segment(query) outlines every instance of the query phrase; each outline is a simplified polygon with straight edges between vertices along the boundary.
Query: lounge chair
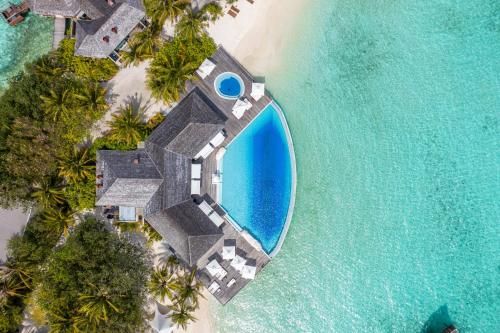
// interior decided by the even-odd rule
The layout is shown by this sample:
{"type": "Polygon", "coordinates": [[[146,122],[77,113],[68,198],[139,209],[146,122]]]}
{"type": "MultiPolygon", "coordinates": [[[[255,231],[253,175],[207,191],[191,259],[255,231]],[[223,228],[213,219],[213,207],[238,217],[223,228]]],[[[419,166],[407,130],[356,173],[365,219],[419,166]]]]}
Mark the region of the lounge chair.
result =
{"type": "Polygon", "coordinates": [[[224,136],[223,132],[219,132],[210,142],[210,145],[215,148],[219,146],[224,141],[226,137],[224,136]]]}
{"type": "Polygon", "coordinates": [[[197,68],[196,72],[200,77],[201,79],[205,79],[207,76],[211,74],[211,72],[215,69],[216,65],[211,61],[209,59],[205,59],[198,69],[197,68]]]}
{"type": "Polygon", "coordinates": [[[224,223],[224,219],[216,212],[214,211],[208,216],[211,221],[218,227],[219,227],[224,223]]]}
{"type": "Polygon", "coordinates": [[[228,282],[226,286],[229,288],[230,287],[237,281],[233,278],[234,279],[232,279],[228,282]]]}
{"type": "Polygon", "coordinates": [[[233,5],[230,7],[231,10],[237,13],[241,12],[240,11],[238,8],[233,5]]]}
{"type": "Polygon", "coordinates": [[[209,214],[213,212],[213,210],[212,208],[206,201],[202,201],[198,206],[202,211],[202,212],[208,216],[209,214]]]}
{"type": "Polygon", "coordinates": [[[228,14],[234,18],[236,18],[236,17],[238,13],[234,12],[233,10],[229,10],[228,13],[228,14]]]}
{"type": "Polygon", "coordinates": [[[200,195],[201,191],[201,181],[196,179],[192,179],[191,182],[191,194],[194,195],[200,195]]]}
{"type": "Polygon", "coordinates": [[[201,164],[199,164],[193,163],[191,166],[191,179],[201,179],[201,164]]]}
{"type": "Polygon", "coordinates": [[[234,105],[232,109],[232,112],[234,116],[238,119],[240,119],[244,114],[244,113],[252,107],[252,105],[247,98],[243,98],[245,99],[238,99],[234,105]]]}
{"type": "Polygon", "coordinates": [[[227,271],[223,268],[221,267],[219,271],[216,275],[216,278],[220,279],[218,280],[223,280],[227,275],[227,271]]]}
{"type": "Polygon", "coordinates": [[[254,4],[254,0],[247,0],[250,4],[254,4]]]}
{"type": "Polygon", "coordinates": [[[250,95],[253,99],[257,101],[265,95],[265,85],[262,83],[252,83],[252,90],[250,95]]]}
{"type": "Polygon", "coordinates": [[[217,184],[221,184],[222,182],[222,177],[220,173],[213,173],[212,176],[212,184],[217,185],[217,184]]]}
{"type": "Polygon", "coordinates": [[[214,294],[220,290],[220,285],[215,281],[213,281],[211,285],[208,288],[209,292],[212,294],[214,294]]]}
{"type": "Polygon", "coordinates": [[[206,159],[214,150],[214,148],[209,144],[208,144],[202,148],[199,153],[195,155],[194,159],[197,159],[201,157],[201,158],[206,159]]]}

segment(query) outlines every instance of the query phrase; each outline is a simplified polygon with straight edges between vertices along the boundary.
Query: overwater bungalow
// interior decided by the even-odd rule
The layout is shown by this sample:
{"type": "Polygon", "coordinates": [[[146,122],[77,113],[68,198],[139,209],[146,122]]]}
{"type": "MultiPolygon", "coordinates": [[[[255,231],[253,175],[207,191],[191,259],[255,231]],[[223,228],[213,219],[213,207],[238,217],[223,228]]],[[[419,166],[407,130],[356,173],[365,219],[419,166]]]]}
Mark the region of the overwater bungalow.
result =
{"type": "Polygon", "coordinates": [[[18,24],[23,21],[26,15],[29,11],[30,10],[29,5],[27,1],[24,1],[18,5],[12,4],[6,9],[2,11],[2,16],[8,24],[14,26],[18,24]]]}
{"type": "MultiPolygon", "coordinates": [[[[225,152],[236,138],[264,113],[273,112],[282,116],[279,108],[265,92],[264,87],[233,58],[222,47],[211,58],[206,60],[197,72],[200,79],[189,84],[187,93],[148,138],[133,151],[119,151],[101,150],[97,152],[96,210],[106,217],[120,221],[146,221],[160,234],[171,252],[187,267],[197,267],[198,277],[218,301],[224,304],[230,300],[245,286],[254,279],[281,247],[291,218],[295,185],[295,164],[284,164],[291,170],[281,170],[285,174],[292,174],[283,183],[292,196],[272,192],[276,188],[261,188],[264,203],[270,197],[285,198],[283,204],[286,208],[281,215],[272,204],[267,209],[267,215],[279,216],[278,220],[268,220],[267,230],[274,230],[273,244],[268,246],[264,236],[257,230],[232,217],[233,212],[227,211],[221,198],[221,187],[225,185],[221,164],[225,152]]],[[[293,150],[284,118],[275,118],[288,134],[284,158],[293,161],[293,150]]],[[[256,212],[267,216],[261,204],[257,209],[248,211],[248,216],[261,217],[256,212]]],[[[235,166],[240,172],[239,177],[244,179],[246,170],[235,166]]],[[[248,207],[261,199],[255,198],[245,203],[248,207]]],[[[243,195],[241,188],[235,196],[243,195]]],[[[271,175],[275,178],[281,178],[275,174],[271,175]]],[[[269,163],[269,168],[276,167],[269,163]]]]}

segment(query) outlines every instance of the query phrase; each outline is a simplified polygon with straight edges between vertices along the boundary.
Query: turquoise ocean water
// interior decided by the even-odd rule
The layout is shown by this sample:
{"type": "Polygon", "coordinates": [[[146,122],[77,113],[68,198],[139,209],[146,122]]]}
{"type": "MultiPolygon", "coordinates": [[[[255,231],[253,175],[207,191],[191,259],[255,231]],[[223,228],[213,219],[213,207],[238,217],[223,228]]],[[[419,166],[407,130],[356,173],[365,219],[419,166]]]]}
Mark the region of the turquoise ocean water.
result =
{"type": "Polygon", "coordinates": [[[268,87],[286,114],[295,144],[298,174],[297,198],[294,218],[282,250],[255,280],[225,307],[215,305],[218,332],[245,333],[311,332],[437,332],[445,322],[454,322],[462,332],[498,332],[500,325],[500,3],[496,0],[429,0],[425,1],[379,0],[313,0],[307,7],[282,58],[282,66],[266,76],[268,87]]]}
{"type": "MultiPolygon", "coordinates": [[[[13,76],[21,70],[26,62],[30,62],[39,56],[48,52],[51,48],[52,42],[53,20],[49,18],[37,16],[30,14],[25,21],[15,27],[9,26],[0,16],[0,94],[5,87],[9,78],[13,76]]],[[[9,6],[9,0],[0,0],[0,9],[3,10],[9,6]]],[[[10,1],[18,3],[20,1],[10,1]]]]}

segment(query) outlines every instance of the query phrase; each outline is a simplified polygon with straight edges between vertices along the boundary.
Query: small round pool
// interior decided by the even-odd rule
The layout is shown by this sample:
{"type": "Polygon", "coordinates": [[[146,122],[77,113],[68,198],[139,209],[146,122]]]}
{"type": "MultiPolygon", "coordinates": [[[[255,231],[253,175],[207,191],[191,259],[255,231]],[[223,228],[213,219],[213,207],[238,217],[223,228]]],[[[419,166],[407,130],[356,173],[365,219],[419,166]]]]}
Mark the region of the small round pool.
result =
{"type": "Polygon", "coordinates": [[[219,96],[225,99],[237,99],[243,95],[245,87],[243,81],[240,76],[234,73],[230,72],[225,72],[216,77],[214,82],[214,86],[216,91],[219,96]]]}

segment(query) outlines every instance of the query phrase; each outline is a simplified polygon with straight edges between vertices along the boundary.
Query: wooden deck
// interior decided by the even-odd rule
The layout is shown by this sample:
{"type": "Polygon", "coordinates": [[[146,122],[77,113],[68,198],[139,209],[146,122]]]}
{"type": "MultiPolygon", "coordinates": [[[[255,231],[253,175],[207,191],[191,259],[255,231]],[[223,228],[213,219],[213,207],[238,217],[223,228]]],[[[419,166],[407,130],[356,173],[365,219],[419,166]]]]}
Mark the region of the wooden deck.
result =
{"type": "MultiPolygon", "coordinates": [[[[210,202],[215,210],[225,213],[219,205],[213,201],[217,198],[216,192],[217,188],[212,183],[212,176],[217,170],[216,152],[222,147],[226,146],[269,104],[272,100],[267,94],[257,101],[250,96],[252,84],[255,80],[251,74],[222,48],[220,48],[210,59],[216,66],[212,73],[204,79],[189,84],[188,91],[196,87],[200,88],[225,115],[227,119],[224,129],[227,135],[225,141],[202,163],[202,180],[201,193],[205,193],[205,199],[210,202]],[[225,72],[232,72],[238,74],[244,82],[245,88],[244,95],[253,105],[239,120],[231,113],[236,100],[224,99],[217,94],[214,87],[215,78],[220,74],[225,72]]],[[[270,257],[263,251],[257,249],[248,242],[240,231],[236,229],[231,222],[227,222],[222,225],[224,235],[211,250],[205,254],[197,263],[200,268],[205,267],[212,259],[217,258],[220,264],[228,273],[223,281],[211,277],[206,269],[200,270],[200,277],[207,288],[215,280],[222,288],[214,295],[223,305],[230,300],[245,286],[251,281],[242,278],[239,272],[230,266],[230,261],[222,261],[221,252],[225,241],[236,241],[237,254],[256,264],[258,274],[263,267],[270,261],[270,257]],[[234,278],[236,281],[229,289],[226,284],[234,278]]]]}

